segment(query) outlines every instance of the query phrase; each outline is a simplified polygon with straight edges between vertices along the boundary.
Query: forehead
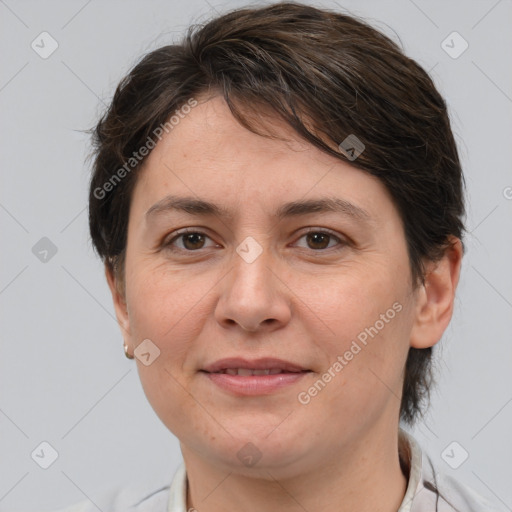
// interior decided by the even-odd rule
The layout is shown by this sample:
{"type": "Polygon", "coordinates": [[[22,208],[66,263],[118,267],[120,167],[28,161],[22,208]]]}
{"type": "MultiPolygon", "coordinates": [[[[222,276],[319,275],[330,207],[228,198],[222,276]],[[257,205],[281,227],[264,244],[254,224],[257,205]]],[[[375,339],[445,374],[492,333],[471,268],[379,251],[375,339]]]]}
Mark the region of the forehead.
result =
{"type": "Polygon", "coordinates": [[[163,138],[160,142],[154,156],[149,155],[152,160],[166,152],[172,152],[173,156],[193,158],[202,161],[213,160],[217,161],[228,153],[231,158],[247,151],[252,148],[266,150],[257,156],[269,159],[276,156],[291,157],[293,153],[297,153],[297,158],[306,159],[312,158],[329,162],[329,156],[302,139],[285,121],[264,107],[239,107],[245,118],[259,130],[263,135],[255,133],[241,125],[233,115],[224,98],[219,95],[209,96],[203,94],[197,98],[197,105],[191,108],[187,114],[182,114],[179,119],[174,115],[175,126],[163,138]]]}
{"type": "Polygon", "coordinates": [[[134,207],[140,205],[146,212],[170,194],[190,197],[195,196],[210,202],[230,205],[230,211],[243,208],[254,212],[258,207],[277,210],[281,203],[296,201],[300,199],[325,197],[338,198],[367,210],[362,204],[366,204],[375,215],[380,207],[389,206],[391,201],[386,189],[378,179],[346,162],[329,155],[302,139],[282,120],[262,112],[257,128],[276,134],[278,138],[264,137],[245,128],[234,118],[223,98],[218,96],[211,98],[198,98],[198,104],[182,115],[171,131],[160,140],[147,158],[139,175],[133,199],[134,207]]]}

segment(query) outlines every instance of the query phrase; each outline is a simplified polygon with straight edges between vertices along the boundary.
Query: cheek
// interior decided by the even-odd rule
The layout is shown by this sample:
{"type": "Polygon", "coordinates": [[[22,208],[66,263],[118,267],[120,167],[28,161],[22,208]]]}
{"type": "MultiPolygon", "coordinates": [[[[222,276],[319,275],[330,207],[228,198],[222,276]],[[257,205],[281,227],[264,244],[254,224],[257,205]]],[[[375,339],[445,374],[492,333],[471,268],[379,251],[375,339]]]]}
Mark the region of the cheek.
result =
{"type": "Polygon", "coordinates": [[[158,417],[167,428],[181,439],[186,436],[188,429],[199,433],[205,428],[204,421],[200,421],[204,414],[196,402],[187,391],[187,384],[179,373],[168,364],[164,357],[160,357],[147,367],[137,361],[139,376],[143,390],[148,401],[158,417]]]}
{"type": "Polygon", "coordinates": [[[167,339],[178,341],[183,337],[177,333],[183,332],[185,326],[185,339],[190,338],[200,332],[199,325],[194,319],[198,318],[197,312],[201,309],[201,302],[210,287],[206,279],[199,279],[187,273],[182,273],[143,262],[141,262],[131,275],[130,285],[127,289],[127,298],[129,309],[131,331],[136,343],[145,338],[151,339],[164,350],[167,339]],[[198,328],[196,333],[194,325],[198,328]]]}
{"type": "Polygon", "coordinates": [[[179,411],[188,410],[194,407],[194,402],[185,390],[189,384],[188,380],[192,375],[190,366],[187,361],[194,346],[194,340],[199,339],[203,328],[205,314],[204,309],[207,305],[207,292],[211,287],[207,279],[173,272],[159,266],[152,266],[150,262],[143,262],[130,273],[130,280],[127,284],[127,298],[129,307],[130,327],[132,342],[136,346],[146,339],[150,340],[159,348],[159,355],[150,366],[145,366],[137,360],[139,376],[147,398],[164,423],[168,425],[173,423],[173,418],[181,416],[179,411]]]}
{"type": "MultiPolygon", "coordinates": [[[[389,320],[386,324],[386,329],[398,314],[396,310],[399,306],[393,308],[393,304],[403,302],[404,292],[400,287],[400,281],[382,271],[367,269],[334,276],[329,276],[321,282],[309,283],[302,295],[307,298],[305,302],[307,306],[315,315],[318,325],[326,333],[326,337],[334,347],[342,341],[341,348],[343,344],[350,340],[356,339],[358,335],[378,322],[378,329],[382,330],[382,325],[381,315],[384,315],[384,321],[389,320]]],[[[304,311],[308,310],[304,305],[304,311]]]]}
{"type": "MultiPolygon", "coordinates": [[[[129,305],[130,325],[132,339],[135,346],[149,338],[160,350],[158,357],[148,366],[136,359],[139,376],[146,397],[161,421],[173,432],[180,433],[183,411],[187,411],[188,425],[193,422],[196,414],[200,417],[200,411],[195,411],[196,404],[188,391],[190,374],[183,369],[194,340],[200,336],[201,328],[197,313],[201,297],[205,295],[198,287],[185,283],[176,275],[172,276],[160,269],[153,269],[147,264],[140,273],[132,272],[130,288],[126,290],[129,305]]],[[[200,430],[202,425],[193,425],[193,429],[200,430]]]]}
{"type": "Polygon", "coordinates": [[[325,394],[325,399],[334,406],[342,404],[351,408],[354,414],[374,404],[383,403],[392,390],[396,395],[400,393],[403,367],[409,347],[409,335],[412,323],[411,310],[407,293],[407,284],[405,278],[397,279],[394,275],[375,272],[356,278],[353,273],[349,279],[339,279],[335,286],[331,285],[323,290],[323,299],[315,294],[315,304],[311,309],[319,312],[317,324],[327,336],[319,338],[312,337],[320,351],[327,355],[326,365],[320,378],[324,381],[329,381],[326,386],[331,390],[325,394]]]}

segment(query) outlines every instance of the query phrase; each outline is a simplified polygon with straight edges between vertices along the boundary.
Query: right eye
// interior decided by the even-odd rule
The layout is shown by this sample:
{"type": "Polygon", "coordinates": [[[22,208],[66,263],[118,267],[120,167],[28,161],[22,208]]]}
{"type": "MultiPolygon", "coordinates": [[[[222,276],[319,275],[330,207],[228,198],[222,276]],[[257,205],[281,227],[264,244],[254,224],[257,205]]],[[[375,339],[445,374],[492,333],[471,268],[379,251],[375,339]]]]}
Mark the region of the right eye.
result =
{"type": "MultiPolygon", "coordinates": [[[[205,240],[211,238],[204,233],[188,229],[178,233],[168,241],[164,242],[163,247],[172,251],[194,252],[204,248],[205,240]],[[181,247],[174,244],[178,241],[182,241],[182,245],[181,247]]],[[[214,244],[214,246],[218,246],[218,244],[214,244]]]]}

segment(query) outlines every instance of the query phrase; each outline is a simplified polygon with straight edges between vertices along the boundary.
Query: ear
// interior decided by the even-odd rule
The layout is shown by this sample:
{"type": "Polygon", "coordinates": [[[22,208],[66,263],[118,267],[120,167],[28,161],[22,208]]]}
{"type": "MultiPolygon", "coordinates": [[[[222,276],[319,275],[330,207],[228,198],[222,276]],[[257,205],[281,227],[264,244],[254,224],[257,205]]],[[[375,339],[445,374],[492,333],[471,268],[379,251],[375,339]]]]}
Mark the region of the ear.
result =
{"type": "Polygon", "coordinates": [[[441,259],[428,265],[424,284],[420,286],[416,292],[416,314],[411,333],[410,342],[411,347],[421,349],[432,347],[440,340],[452,317],[455,293],[459,278],[463,252],[461,240],[452,236],[449,241],[450,243],[441,259]]]}
{"type": "Polygon", "coordinates": [[[130,330],[129,317],[125,297],[120,291],[121,287],[111,268],[107,265],[105,265],[105,274],[112,296],[117,320],[122,332],[125,343],[130,347],[130,340],[131,334],[130,330]]]}

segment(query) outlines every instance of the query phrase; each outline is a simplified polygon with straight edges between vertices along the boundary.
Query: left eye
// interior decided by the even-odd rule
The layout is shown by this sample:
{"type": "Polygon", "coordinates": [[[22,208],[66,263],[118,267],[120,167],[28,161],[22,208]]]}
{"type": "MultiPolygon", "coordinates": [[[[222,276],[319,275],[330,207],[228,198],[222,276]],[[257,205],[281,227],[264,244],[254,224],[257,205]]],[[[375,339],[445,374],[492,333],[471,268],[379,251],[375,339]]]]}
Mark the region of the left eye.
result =
{"type": "Polygon", "coordinates": [[[328,232],[322,231],[310,231],[299,238],[306,238],[308,244],[310,249],[316,250],[320,250],[324,249],[329,248],[329,241],[336,240],[339,244],[343,245],[341,239],[334,235],[328,232]]]}

